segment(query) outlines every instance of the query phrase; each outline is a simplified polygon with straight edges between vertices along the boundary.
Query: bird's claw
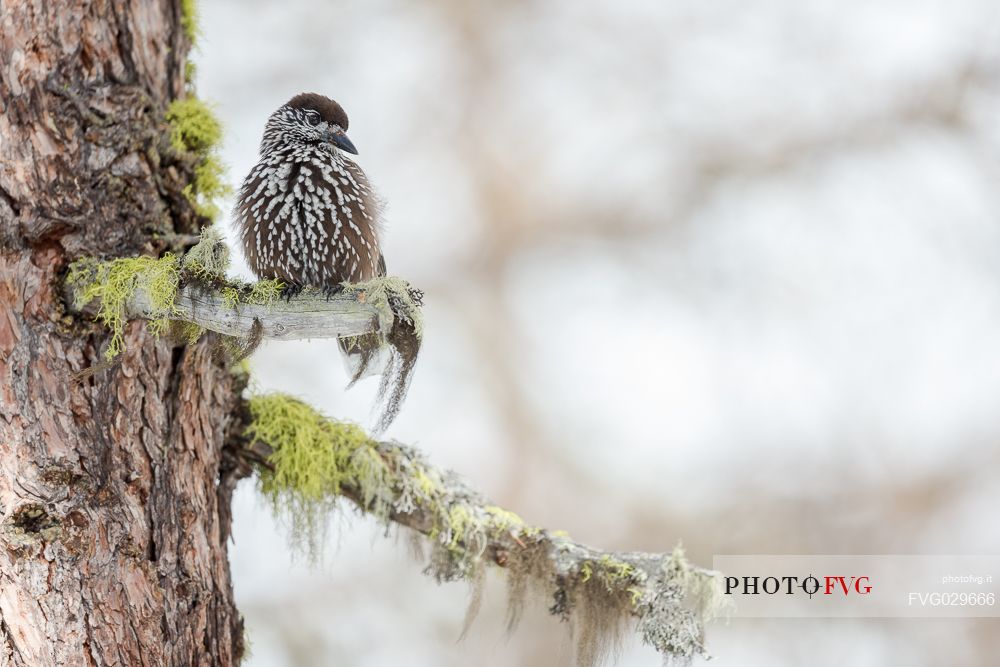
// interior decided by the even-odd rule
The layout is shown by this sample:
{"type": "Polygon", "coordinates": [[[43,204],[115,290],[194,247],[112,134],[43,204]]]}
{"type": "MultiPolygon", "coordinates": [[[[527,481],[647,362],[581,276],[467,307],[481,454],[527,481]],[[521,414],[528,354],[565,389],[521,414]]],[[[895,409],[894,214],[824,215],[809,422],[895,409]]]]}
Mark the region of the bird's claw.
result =
{"type": "Polygon", "coordinates": [[[304,290],[302,285],[289,284],[284,286],[281,292],[281,296],[285,298],[286,302],[290,302],[292,298],[300,294],[304,290]]]}
{"type": "Polygon", "coordinates": [[[330,286],[326,286],[321,290],[328,302],[335,296],[341,293],[344,289],[344,285],[340,283],[330,286]]]}

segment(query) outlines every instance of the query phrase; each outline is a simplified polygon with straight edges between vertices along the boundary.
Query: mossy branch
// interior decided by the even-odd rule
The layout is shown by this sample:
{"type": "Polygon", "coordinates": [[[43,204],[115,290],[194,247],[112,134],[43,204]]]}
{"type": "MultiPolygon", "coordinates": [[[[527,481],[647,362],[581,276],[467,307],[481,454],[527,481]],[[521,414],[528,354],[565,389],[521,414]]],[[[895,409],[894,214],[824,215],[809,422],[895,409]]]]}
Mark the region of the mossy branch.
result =
{"type": "Polygon", "coordinates": [[[359,427],[329,419],[298,399],[272,393],[250,399],[246,443],[247,459],[257,462],[260,488],[278,513],[290,519],[294,537],[315,555],[328,517],[341,497],[385,523],[407,527],[424,537],[431,550],[426,571],[439,581],[468,580],[475,590],[467,623],[476,612],[486,565],[493,565],[508,572],[510,629],[516,625],[528,593],[539,593],[549,600],[551,613],[572,623],[580,665],[598,664],[615,646],[629,620],[634,620],[642,638],[669,659],[683,661],[704,653],[703,624],[720,609],[718,573],[691,566],[679,548],[670,553],[607,552],[572,541],[567,534],[529,525],[514,513],[494,505],[453,473],[433,469],[416,449],[394,442],[381,442],[368,437],[359,427]]]}
{"type": "Polygon", "coordinates": [[[81,260],[72,265],[66,281],[70,311],[79,313],[90,312],[111,329],[113,337],[106,356],[113,357],[121,350],[123,324],[130,319],[147,319],[155,322],[178,321],[237,338],[258,337],[264,339],[344,338],[369,334],[387,334],[400,313],[400,303],[413,310],[403,315],[419,324],[419,304],[413,301],[408,283],[398,278],[383,278],[357,285],[348,285],[341,293],[329,298],[316,291],[307,290],[287,300],[282,297],[282,284],[276,281],[262,281],[250,284],[225,279],[204,269],[204,265],[190,260],[198,256],[193,250],[182,261],[171,255],[158,258],[121,258],[107,261],[81,260]]]}

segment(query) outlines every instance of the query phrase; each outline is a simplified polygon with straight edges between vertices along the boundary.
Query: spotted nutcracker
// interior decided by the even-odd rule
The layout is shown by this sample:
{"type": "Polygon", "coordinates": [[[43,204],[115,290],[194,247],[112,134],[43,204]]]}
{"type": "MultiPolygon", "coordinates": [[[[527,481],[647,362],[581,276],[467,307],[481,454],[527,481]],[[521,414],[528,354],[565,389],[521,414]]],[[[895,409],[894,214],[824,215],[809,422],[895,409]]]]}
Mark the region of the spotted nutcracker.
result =
{"type": "Polygon", "coordinates": [[[247,176],[238,195],[236,211],[244,253],[251,270],[261,279],[279,279],[295,291],[307,286],[317,287],[328,293],[337,291],[342,282],[360,282],[385,274],[385,266],[378,242],[378,205],[365,174],[357,164],[346,155],[358,152],[347,136],[348,118],[342,107],[332,99],[313,93],[304,93],[294,97],[271,115],[266,124],[260,148],[260,159],[247,176]]]}
{"type": "MultiPolygon", "coordinates": [[[[269,117],[260,147],[260,159],[247,176],[239,192],[235,210],[244,254],[251,270],[259,279],[278,279],[284,282],[289,296],[307,286],[316,287],[329,296],[339,291],[343,282],[359,282],[385,275],[385,265],[378,240],[379,206],[365,173],[347,154],[359,153],[347,136],[348,118],[340,104],[317,93],[298,94],[269,117]]],[[[354,380],[377,369],[371,350],[361,349],[358,343],[340,343],[354,380]]]]}

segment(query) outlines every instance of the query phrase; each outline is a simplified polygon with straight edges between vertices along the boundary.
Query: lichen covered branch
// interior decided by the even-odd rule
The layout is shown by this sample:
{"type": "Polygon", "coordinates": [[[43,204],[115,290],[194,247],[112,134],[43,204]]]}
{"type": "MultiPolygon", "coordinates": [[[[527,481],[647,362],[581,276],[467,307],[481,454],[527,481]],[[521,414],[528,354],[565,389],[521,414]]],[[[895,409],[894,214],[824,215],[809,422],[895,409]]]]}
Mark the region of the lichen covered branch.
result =
{"type": "Polygon", "coordinates": [[[206,330],[219,333],[218,346],[234,360],[244,359],[265,339],[339,338],[343,350],[360,349],[368,354],[351,382],[357,380],[376,356],[383,367],[370,369],[382,375],[376,400],[380,414],[373,432],[382,433],[398,414],[409,385],[423,336],[422,293],[398,277],[380,277],[361,283],[344,283],[335,295],[309,288],[295,290],[294,297],[279,280],[262,280],[252,284],[226,278],[230,250],[215,227],[203,229],[199,242],[181,255],[122,257],[105,260],[83,258],[71,263],[63,284],[69,311],[92,316],[110,330],[111,336],[104,350],[105,362],[85,372],[95,372],[111,363],[124,347],[124,326],[129,319],[147,319],[155,336],[168,329],[173,337],[193,344],[206,330]]]}
{"type": "Polygon", "coordinates": [[[188,322],[208,330],[234,337],[249,337],[259,325],[260,338],[288,340],[355,336],[386,330],[392,323],[392,313],[368,302],[358,300],[357,294],[344,292],[329,299],[318,293],[304,293],[288,300],[277,298],[278,291],[265,280],[263,297],[254,293],[256,284],[246,285],[227,283],[221,290],[208,288],[198,283],[179,288],[170,311],[161,314],[145,292],[138,291],[128,305],[128,316],[153,320],[163,317],[172,320],[188,322]]]}
{"type": "Polygon", "coordinates": [[[419,338],[421,332],[419,294],[400,278],[387,277],[356,285],[346,285],[342,292],[329,298],[314,290],[306,290],[289,299],[284,298],[280,281],[265,280],[249,284],[224,278],[229,252],[217,234],[213,232],[181,258],[170,253],[160,257],[117,258],[103,261],[83,259],[73,263],[66,279],[68,301],[71,311],[83,312],[87,309],[112,331],[112,337],[104,355],[110,360],[121,351],[123,326],[130,318],[152,320],[159,329],[168,321],[184,322],[192,326],[195,334],[207,329],[237,339],[267,339],[346,338],[371,334],[387,336],[398,318],[404,318],[419,338]]]}
{"type": "MultiPolygon", "coordinates": [[[[431,550],[426,571],[440,582],[463,579],[481,587],[486,566],[493,565],[506,570],[509,590],[509,627],[516,625],[528,593],[541,594],[550,601],[549,611],[572,625],[580,665],[598,664],[614,648],[631,619],[644,640],[669,659],[684,661],[704,653],[703,625],[717,610],[719,598],[717,573],[689,565],[679,548],[668,554],[606,552],[576,543],[563,533],[529,525],[515,514],[491,503],[454,474],[432,468],[417,450],[395,442],[379,442],[367,436],[359,427],[328,418],[301,401],[284,395],[270,394],[250,398],[246,443],[247,457],[258,462],[260,488],[277,512],[290,520],[294,537],[315,555],[327,520],[341,497],[350,500],[357,508],[389,524],[404,526],[425,537],[431,550]]],[[[469,609],[474,615],[478,594],[469,609]]]]}

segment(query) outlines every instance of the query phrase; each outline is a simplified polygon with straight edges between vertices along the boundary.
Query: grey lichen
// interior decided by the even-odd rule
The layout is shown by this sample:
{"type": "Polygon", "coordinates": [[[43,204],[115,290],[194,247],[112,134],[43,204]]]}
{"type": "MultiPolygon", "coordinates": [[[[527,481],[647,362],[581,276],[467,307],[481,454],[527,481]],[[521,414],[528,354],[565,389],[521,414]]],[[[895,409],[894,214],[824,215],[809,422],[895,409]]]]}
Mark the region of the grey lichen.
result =
{"type": "Polygon", "coordinates": [[[411,326],[416,337],[422,339],[424,328],[421,306],[422,293],[418,290],[414,290],[406,280],[393,276],[383,276],[361,283],[345,283],[344,292],[355,297],[359,302],[372,304],[381,309],[388,308],[394,313],[396,318],[407,323],[411,326]]]}
{"type": "Polygon", "coordinates": [[[182,258],[182,268],[195,277],[202,279],[224,279],[230,264],[230,251],[228,246],[225,242],[223,234],[217,225],[210,225],[201,231],[199,242],[188,250],[182,258]]]}
{"type": "Polygon", "coordinates": [[[515,514],[496,506],[468,487],[457,475],[432,468],[416,450],[400,444],[373,440],[357,427],[328,418],[297,399],[278,394],[265,394],[249,400],[253,420],[246,432],[253,443],[268,450],[267,464],[260,467],[260,487],[278,514],[291,522],[294,544],[305,545],[316,558],[326,520],[342,496],[386,524],[404,525],[423,535],[429,550],[425,572],[440,582],[459,580],[470,582],[473,592],[465,627],[477,612],[486,567],[493,564],[507,571],[509,587],[508,628],[515,628],[528,597],[548,598],[551,613],[569,622],[576,640],[578,664],[597,665],[613,654],[631,620],[637,619],[640,636],[668,659],[686,661],[704,653],[703,625],[714,608],[716,573],[692,567],[678,549],[670,554],[606,553],[573,542],[563,533],[530,526],[515,514]]]}
{"type": "Polygon", "coordinates": [[[722,593],[720,578],[712,573],[692,568],[685,558],[682,548],[678,547],[663,563],[637,605],[639,620],[637,628],[644,642],[653,647],[663,655],[686,661],[697,655],[704,655],[704,623],[728,612],[728,602],[722,593]],[[694,605],[684,605],[685,599],[693,599],[694,605]]]}

